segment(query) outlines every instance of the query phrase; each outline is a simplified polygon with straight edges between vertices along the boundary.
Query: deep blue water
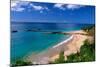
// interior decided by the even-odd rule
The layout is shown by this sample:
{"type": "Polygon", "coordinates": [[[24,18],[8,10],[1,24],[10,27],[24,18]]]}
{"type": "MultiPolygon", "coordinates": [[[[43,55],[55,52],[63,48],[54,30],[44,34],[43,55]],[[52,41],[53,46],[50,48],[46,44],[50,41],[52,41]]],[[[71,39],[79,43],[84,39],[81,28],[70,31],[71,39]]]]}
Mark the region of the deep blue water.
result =
{"type": "Polygon", "coordinates": [[[13,33],[11,33],[11,59],[14,59],[12,60],[16,59],[21,58],[33,52],[36,53],[40,52],[55,45],[64,40],[70,37],[69,35],[55,34],[48,34],[41,32],[35,32],[31,31],[31,32],[26,31],[26,30],[35,29],[39,29],[41,31],[57,31],[55,32],[62,31],[70,31],[82,29],[80,28],[84,26],[83,24],[72,24],[58,23],[60,24],[54,23],[13,23],[12,22],[11,27],[12,32],[13,30],[17,30],[19,32],[13,33]]]}

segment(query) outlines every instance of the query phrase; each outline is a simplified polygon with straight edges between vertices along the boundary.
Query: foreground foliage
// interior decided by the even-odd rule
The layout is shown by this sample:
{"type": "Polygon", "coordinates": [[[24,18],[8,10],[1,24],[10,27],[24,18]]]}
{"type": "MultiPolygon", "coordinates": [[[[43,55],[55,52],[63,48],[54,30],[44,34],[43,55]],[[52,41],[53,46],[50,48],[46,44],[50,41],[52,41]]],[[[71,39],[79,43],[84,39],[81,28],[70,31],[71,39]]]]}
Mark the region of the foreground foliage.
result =
{"type": "Polygon", "coordinates": [[[17,66],[23,66],[32,65],[32,63],[31,62],[20,59],[18,59],[18,61],[17,59],[13,65],[12,63],[12,67],[17,66]]]}
{"type": "Polygon", "coordinates": [[[66,62],[84,62],[95,61],[95,44],[94,43],[92,44],[87,43],[87,39],[84,43],[85,44],[81,47],[80,52],[80,53],[70,55],[69,57],[68,55],[68,58],[66,62]]]}
{"type": "Polygon", "coordinates": [[[60,55],[59,53],[59,58],[57,60],[56,58],[54,62],[50,62],[50,64],[56,64],[61,63],[65,63],[64,51],[61,51],[60,55]]]}
{"type": "Polygon", "coordinates": [[[90,44],[87,39],[86,41],[85,39],[84,44],[80,49],[80,52],[75,53],[77,54],[72,54],[68,56],[67,55],[67,60],[65,60],[64,53],[61,52],[59,58],[57,59],[53,62],[51,62],[56,64],[57,62],[57,64],[60,63],[71,63],[80,62],[84,62],[95,61],[95,43],[90,44]]]}

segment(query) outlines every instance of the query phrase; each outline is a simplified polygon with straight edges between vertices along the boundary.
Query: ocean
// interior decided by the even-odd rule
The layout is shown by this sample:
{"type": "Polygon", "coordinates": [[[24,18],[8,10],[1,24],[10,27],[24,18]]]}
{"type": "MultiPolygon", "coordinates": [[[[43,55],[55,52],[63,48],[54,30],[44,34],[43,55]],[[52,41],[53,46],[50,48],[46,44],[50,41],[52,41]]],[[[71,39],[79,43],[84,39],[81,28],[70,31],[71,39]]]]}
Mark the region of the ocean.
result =
{"type": "Polygon", "coordinates": [[[25,57],[26,56],[31,54],[32,53],[39,53],[46,50],[46,49],[51,48],[57,44],[65,40],[70,37],[70,35],[56,34],[48,34],[43,32],[65,32],[70,31],[79,30],[85,25],[83,24],[75,24],[59,23],[29,23],[31,22],[27,23],[25,23],[17,22],[19,23],[15,22],[11,22],[11,31],[17,31],[15,32],[11,32],[11,60],[14,60],[25,57]]]}

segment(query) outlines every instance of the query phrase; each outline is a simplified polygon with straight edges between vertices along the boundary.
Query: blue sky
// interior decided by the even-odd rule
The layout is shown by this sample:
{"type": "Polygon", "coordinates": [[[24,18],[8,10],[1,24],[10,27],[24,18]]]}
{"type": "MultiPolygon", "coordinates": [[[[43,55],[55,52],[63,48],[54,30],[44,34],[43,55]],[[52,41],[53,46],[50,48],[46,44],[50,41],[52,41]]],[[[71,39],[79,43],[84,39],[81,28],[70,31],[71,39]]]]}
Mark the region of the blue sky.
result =
{"type": "Polygon", "coordinates": [[[14,1],[12,2],[11,3],[11,21],[18,22],[34,22],[32,23],[36,22],[39,23],[37,22],[52,23],[75,23],[90,24],[94,24],[95,22],[95,7],[93,6],[80,5],[68,4],[52,3],[44,3],[32,2],[14,1]]]}

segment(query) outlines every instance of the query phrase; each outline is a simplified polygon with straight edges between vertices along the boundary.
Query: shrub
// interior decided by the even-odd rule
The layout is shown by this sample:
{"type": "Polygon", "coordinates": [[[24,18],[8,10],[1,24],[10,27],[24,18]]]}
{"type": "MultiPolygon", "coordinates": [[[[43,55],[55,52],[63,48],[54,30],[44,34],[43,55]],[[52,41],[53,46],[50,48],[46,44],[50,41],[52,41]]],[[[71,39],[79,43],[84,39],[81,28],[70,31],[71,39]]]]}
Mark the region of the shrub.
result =
{"type": "Polygon", "coordinates": [[[14,64],[13,63],[12,67],[17,66],[23,66],[32,65],[32,63],[31,62],[20,59],[19,59],[17,60],[16,60],[14,64]]]}

